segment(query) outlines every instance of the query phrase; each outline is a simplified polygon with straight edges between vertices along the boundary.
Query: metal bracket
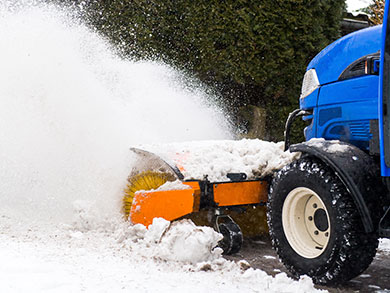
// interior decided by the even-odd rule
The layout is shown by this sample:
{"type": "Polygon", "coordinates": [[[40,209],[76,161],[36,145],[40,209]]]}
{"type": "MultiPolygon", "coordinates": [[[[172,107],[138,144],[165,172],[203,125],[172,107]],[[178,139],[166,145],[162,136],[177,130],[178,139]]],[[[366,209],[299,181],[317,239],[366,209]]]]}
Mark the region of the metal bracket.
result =
{"type": "Polygon", "coordinates": [[[284,138],[285,145],[284,147],[284,151],[286,151],[289,149],[290,145],[290,132],[291,126],[296,117],[307,115],[311,115],[312,114],[311,112],[299,109],[297,109],[290,113],[288,117],[285,125],[284,138]]]}
{"type": "MultiPolygon", "coordinates": [[[[231,222],[235,224],[237,223],[230,217],[232,216],[221,214],[223,215],[217,214],[219,215],[215,215],[215,230],[220,233],[221,233],[219,227],[221,220],[225,223],[227,222],[231,222]]],[[[220,211],[218,210],[217,210],[215,211],[220,211]]]]}

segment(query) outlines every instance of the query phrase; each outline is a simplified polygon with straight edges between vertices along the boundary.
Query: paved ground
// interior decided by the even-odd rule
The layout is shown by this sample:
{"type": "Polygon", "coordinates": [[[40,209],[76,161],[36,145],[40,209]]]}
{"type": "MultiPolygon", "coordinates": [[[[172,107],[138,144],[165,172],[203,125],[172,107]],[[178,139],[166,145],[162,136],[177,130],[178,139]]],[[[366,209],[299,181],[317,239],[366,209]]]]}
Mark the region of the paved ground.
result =
{"type": "MultiPolygon", "coordinates": [[[[371,292],[390,293],[390,255],[384,253],[379,250],[373,262],[370,266],[363,274],[344,285],[336,288],[319,286],[317,288],[326,289],[332,293],[341,292],[339,293],[362,292],[371,292]]],[[[231,256],[227,256],[228,259],[235,260],[245,259],[250,263],[253,268],[257,268],[265,271],[269,274],[275,275],[280,272],[287,272],[282,263],[278,259],[275,252],[272,248],[268,236],[263,236],[262,238],[256,239],[245,239],[243,247],[238,254],[231,256]]]]}

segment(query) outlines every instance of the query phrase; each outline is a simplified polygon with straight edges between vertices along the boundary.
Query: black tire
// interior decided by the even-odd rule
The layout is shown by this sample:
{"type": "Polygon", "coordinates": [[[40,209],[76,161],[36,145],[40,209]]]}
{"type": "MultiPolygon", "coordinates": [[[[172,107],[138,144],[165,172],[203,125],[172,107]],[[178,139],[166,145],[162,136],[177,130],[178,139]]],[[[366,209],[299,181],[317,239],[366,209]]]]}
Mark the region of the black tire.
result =
{"type": "Polygon", "coordinates": [[[243,236],[240,228],[236,223],[232,222],[228,222],[219,224],[219,232],[223,235],[223,239],[220,241],[218,246],[223,249],[223,254],[226,255],[230,255],[239,252],[242,246],[243,242],[243,236]]]}
{"type": "MultiPolygon", "coordinates": [[[[375,255],[378,244],[378,237],[376,233],[365,233],[359,213],[350,194],[332,169],[319,160],[313,157],[303,157],[282,169],[275,176],[271,185],[268,204],[268,223],[273,246],[276,250],[279,257],[295,279],[304,274],[311,276],[316,284],[333,285],[343,283],[355,277],[364,271],[370,264],[375,255]],[[286,216],[286,210],[293,209],[292,199],[300,190],[307,191],[310,199],[310,191],[313,192],[315,199],[319,197],[325,211],[326,219],[315,223],[315,227],[320,227],[321,231],[326,231],[328,239],[324,240],[319,247],[315,247],[318,251],[318,256],[313,249],[314,255],[307,256],[306,252],[296,244],[301,238],[289,240],[284,229],[290,229],[287,219],[293,219],[286,216]],[[283,216],[283,207],[286,203],[284,214],[283,216]]],[[[303,226],[291,224],[299,230],[314,219],[304,212],[309,203],[302,214],[305,222],[303,226]]],[[[307,228],[305,233],[311,237],[311,228],[307,228]]],[[[315,209],[315,215],[324,214],[324,212],[318,213],[315,209]]],[[[293,235],[288,230],[287,235],[293,235]]],[[[314,231],[317,236],[319,231],[314,231]]]]}

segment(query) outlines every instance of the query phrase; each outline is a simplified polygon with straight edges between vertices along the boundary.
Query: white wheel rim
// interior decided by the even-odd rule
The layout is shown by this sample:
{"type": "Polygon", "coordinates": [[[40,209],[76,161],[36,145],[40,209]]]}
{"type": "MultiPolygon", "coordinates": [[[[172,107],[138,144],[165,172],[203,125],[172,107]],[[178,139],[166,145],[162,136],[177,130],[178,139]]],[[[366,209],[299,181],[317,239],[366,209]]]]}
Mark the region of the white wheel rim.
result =
{"type": "Polygon", "coordinates": [[[301,256],[307,258],[315,258],[321,255],[325,250],[329,241],[330,231],[331,227],[330,226],[329,215],[324,203],[321,199],[315,192],[308,188],[302,187],[298,187],[291,191],[287,196],[283,205],[282,214],[282,223],[285,235],[291,247],[301,256]]]}

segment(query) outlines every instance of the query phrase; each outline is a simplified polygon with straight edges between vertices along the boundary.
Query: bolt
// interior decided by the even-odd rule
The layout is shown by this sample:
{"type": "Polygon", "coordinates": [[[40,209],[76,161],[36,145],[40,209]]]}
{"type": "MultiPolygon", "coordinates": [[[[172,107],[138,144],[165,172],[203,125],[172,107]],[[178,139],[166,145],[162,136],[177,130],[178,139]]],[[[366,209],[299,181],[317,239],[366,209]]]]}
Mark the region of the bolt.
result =
{"type": "Polygon", "coordinates": [[[317,235],[320,233],[316,230],[315,232],[314,230],[314,234],[317,235]]]}
{"type": "Polygon", "coordinates": [[[317,208],[317,204],[315,204],[317,203],[313,204],[313,208],[317,209],[315,208],[317,208]]]}
{"type": "Polygon", "coordinates": [[[309,221],[312,221],[314,219],[312,218],[314,217],[310,216],[308,217],[309,221]]]}

